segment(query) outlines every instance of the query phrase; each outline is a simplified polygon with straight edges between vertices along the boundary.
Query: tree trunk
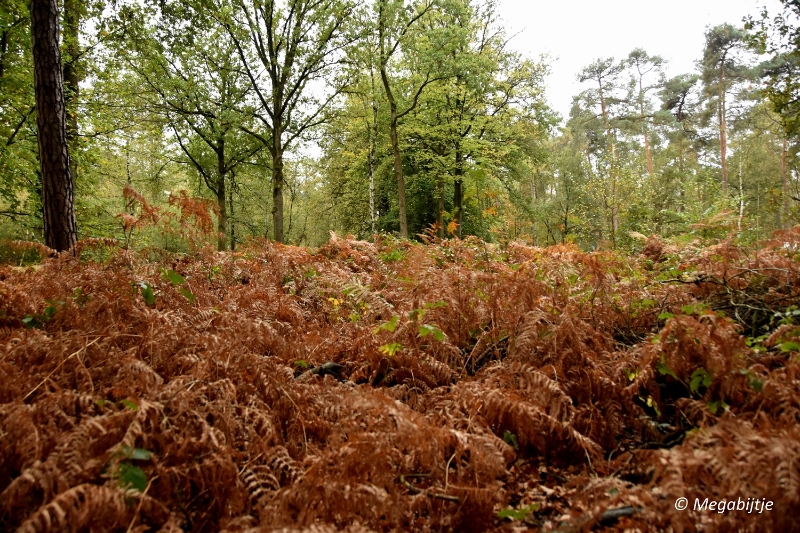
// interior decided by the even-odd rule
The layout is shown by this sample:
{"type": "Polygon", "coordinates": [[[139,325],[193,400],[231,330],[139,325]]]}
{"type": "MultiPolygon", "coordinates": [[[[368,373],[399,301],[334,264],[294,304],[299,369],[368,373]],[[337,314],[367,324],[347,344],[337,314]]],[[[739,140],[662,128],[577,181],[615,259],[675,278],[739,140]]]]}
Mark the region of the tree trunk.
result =
{"type": "Polygon", "coordinates": [[[787,139],[784,136],[782,144],[782,158],[781,162],[782,176],[782,190],[783,196],[781,218],[781,226],[785,228],[789,227],[788,220],[789,222],[789,202],[787,157],[788,153],[787,139]]]}
{"type": "Polygon", "coordinates": [[[231,186],[228,193],[229,205],[229,209],[228,213],[230,225],[230,250],[235,252],[236,238],[235,230],[234,213],[234,206],[233,197],[234,187],[235,173],[232,169],[231,174],[231,186]]]}
{"type": "Polygon", "coordinates": [[[58,251],[68,250],[77,242],[77,230],[74,207],[74,188],[71,173],[66,128],[66,116],[61,59],[58,39],[59,23],[56,0],[31,0],[31,28],[33,48],[34,80],[36,101],[39,154],[42,177],[43,212],[45,241],[48,246],[58,251]]]}
{"type": "Polygon", "coordinates": [[[228,217],[227,206],[226,176],[225,155],[225,143],[224,139],[220,139],[217,146],[218,181],[216,193],[217,195],[217,202],[219,210],[218,221],[218,251],[225,251],[227,247],[226,237],[228,217]]]}
{"type": "Polygon", "coordinates": [[[639,76],[639,95],[640,115],[643,122],[642,129],[643,129],[644,145],[648,175],[652,175],[653,169],[652,157],[649,142],[648,136],[647,119],[644,114],[644,92],[643,88],[642,75],[639,76]]]}
{"type": "Polygon", "coordinates": [[[720,156],[722,177],[723,189],[723,194],[727,195],[728,189],[727,147],[726,117],[725,94],[723,83],[724,81],[724,68],[720,67],[718,97],[719,101],[718,106],[719,134],[720,148],[720,156]]]}
{"type": "Polygon", "coordinates": [[[71,153],[70,166],[73,180],[77,180],[78,171],[76,155],[78,148],[78,110],[79,86],[82,76],[79,63],[80,49],[79,40],[80,24],[85,8],[81,0],[64,0],[64,51],[66,55],[63,68],[64,84],[64,93],[66,112],[66,128],[68,145],[71,153]]]}
{"type": "Polygon", "coordinates": [[[284,216],[283,203],[284,172],[283,151],[280,141],[279,129],[276,124],[273,134],[272,159],[272,177],[273,199],[272,215],[274,230],[274,240],[280,243],[284,243],[283,220],[284,216]]]}
{"type": "Polygon", "coordinates": [[[645,127],[644,136],[644,143],[648,175],[653,175],[653,165],[651,153],[647,131],[645,127]]]}
{"type": "Polygon", "coordinates": [[[440,239],[444,239],[445,235],[444,220],[444,179],[440,174],[437,180],[437,192],[438,196],[437,201],[437,235],[440,239]]]}
{"type": "Polygon", "coordinates": [[[369,164],[369,199],[370,211],[371,231],[374,236],[376,232],[375,188],[375,173],[378,129],[378,106],[375,97],[374,78],[372,88],[372,104],[373,120],[372,129],[370,137],[369,164]]]}
{"type": "Polygon", "coordinates": [[[390,102],[391,119],[390,126],[390,136],[394,162],[394,167],[398,190],[399,221],[400,229],[400,238],[408,238],[408,234],[406,202],[404,179],[397,132],[397,115],[396,104],[392,98],[390,102]]]}
{"type": "Polygon", "coordinates": [[[273,202],[272,213],[274,232],[274,238],[276,242],[284,243],[283,218],[283,187],[284,183],[283,164],[283,159],[282,154],[277,154],[272,157],[273,165],[272,177],[273,183],[273,202]]]}
{"type": "Polygon", "coordinates": [[[745,203],[743,191],[743,176],[742,178],[743,170],[742,172],[743,164],[740,159],[738,172],[739,190],[739,214],[737,226],[737,230],[741,232],[743,219],[745,210],[745,203]]]}
{"type": "Polygon", "coordinates": [[[454,201],[455,221],[457,225],[456,234],[458,238],[462,238],[463,208],[463,155],[459,147],[455,152],[455,168],[454,191],[454,201]]]}

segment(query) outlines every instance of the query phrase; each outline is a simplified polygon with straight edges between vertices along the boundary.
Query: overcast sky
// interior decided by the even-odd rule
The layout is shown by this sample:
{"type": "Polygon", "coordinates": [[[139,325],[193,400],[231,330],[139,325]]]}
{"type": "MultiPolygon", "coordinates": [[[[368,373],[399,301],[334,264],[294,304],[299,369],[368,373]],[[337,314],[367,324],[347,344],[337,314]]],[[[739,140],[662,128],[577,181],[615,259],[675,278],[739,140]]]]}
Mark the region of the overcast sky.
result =
{"type": "Polygon", "coordinates": [[[613,57],[620,59],[627,56],[633,48],[641,47],[651,55],[660,55],[669,61],[667,75],[672,76],[693,71],[695,61],[702,56],[705,27],[726,23],[741,25],[744,16],[760,14],[763,5],[772,13],[777,13],[780,6],[778,0],[506,0],[500,0],[500,12],[509,34],[516,34],[511,43],[512,47],[532,58],[544,53],[551,55],[552,73],[548,80],[548,98],[552,107],[566,119],[571,105],[572,97],[584,89],[575,79],[580,69],[598,58],[613,57]]]}

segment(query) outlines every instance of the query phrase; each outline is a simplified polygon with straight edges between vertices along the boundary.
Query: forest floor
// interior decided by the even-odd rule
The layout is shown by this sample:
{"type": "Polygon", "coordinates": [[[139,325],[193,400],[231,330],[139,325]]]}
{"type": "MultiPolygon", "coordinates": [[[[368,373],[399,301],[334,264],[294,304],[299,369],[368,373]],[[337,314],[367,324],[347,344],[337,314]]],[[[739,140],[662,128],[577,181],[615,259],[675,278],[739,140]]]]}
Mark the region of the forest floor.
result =
{"type": "Polygon", "coordinates": [[[574,247],[491,246],[472,239],[416,244],[385,238],[373,243],[336,238],[318,250],[255,242],[235,253],[171,254],[155,249],[127,253],[106,240],[82,240],[76,254],[42,260],[36,268],[0,267],[0,531],[68,531],[504,531],[799,531],[800,477],[800,227],[749,250],[730,244],[671,246],[652,236],[639,256],[582,252],[574,247]],[[744,501],[743,510],[716,510],[722,500],[744,501]]]}

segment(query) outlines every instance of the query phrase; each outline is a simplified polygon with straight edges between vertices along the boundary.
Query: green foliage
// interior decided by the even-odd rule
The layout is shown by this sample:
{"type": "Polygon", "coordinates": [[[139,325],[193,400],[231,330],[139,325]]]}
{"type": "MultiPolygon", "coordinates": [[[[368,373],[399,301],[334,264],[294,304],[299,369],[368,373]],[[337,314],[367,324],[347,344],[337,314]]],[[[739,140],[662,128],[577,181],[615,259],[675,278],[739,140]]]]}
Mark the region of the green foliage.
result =
{"type": "Polygon", "coordinates": [[[381,261],[385,263],[389,263],[403,261],[406,256],[405,252],[399,248],[395,248],[382,253],[380,256],[381,261]]]}
{"type": "Polygon", "coordinates": [[[507,518],[513,520],[521,521],[525,520],[530,513],[538,510],[538,504],[534,503],[533,504],[515,509],[510,507],[497,512],[497,518],[507,518]]]}
{"type": "Polygon", "coordinates": [[[143,281],[139,281],[137,285],[143,299],[148,306],[154,306],[156,298],[155,293],[153,287],[148,283],[143,281]]]}
{"type": "Polygon", "coordinates": [[[379,347],[379,351],[389,357],[392,357],[399,351],[403,348],[402,344],[395,342],[390,343],[386,344],[379,347]]]}
{"type": "Polygon", "coordinates": [[[144,492],[148,485],[148,480],[144,471],[139,467],[133,464],[134,461],[149,461],[152,455],[150,451],[139,448],[131,448],[124,446],[122,452],[122,459],[118,464],[117,480],[122,487],[135,489],[140,492],[144,492]]]}
{"type": "MultiPolygon", "coordinates": [[[[164,281],[168,281],[175,287],[177,287],[179,292],[188,300],[193,303],[195,299],[195,295],[187,289],[180,286],[186,283],[184,277],[169,269],[162,269],[162,278],[164,281]]],[[[152,305],[150,302],[148,305],[152,305]]],[[[147,298],[145,298],[146,302],[147,298]]]]}
{"type": "Polygon", "coordinates": [[[423,324],[419,326],[419,337],[425,337],[432,334],[435,339],[443,342],[445,339],[445,335],[439,328],[434,325],[428,324],[423,324]]]}
{"type": "Polygon", "coordinates": [[[120,405],[124,407],[133,411],[138,411],[139,406],[134,402],[130,400],[124,399],[119,401],[120,405]]]}
{"type": "Polygon", "coordinates": [[[711,385],[712,379],[711,375],[703,368],[699,368],[694,371],[690,377],[690,382],[689,387],[692,392],[699,392],[701,388],[706,389],[711,385]]]}
{"type": "Polygon", "coordinates": [[[679,381],[679,379],[675,371],[671,369],[668,365],[664,356],[662,356],[659,362],[656,363],[656,370],[662,375],[667,375],[679,381]]]}
{"type": "Polygon", "coordinates": [[[62,307],[65,303],[64,301],[46,300],[47,304],[41,313],[30,315],[26,315],[22,320],[23,323],[28,329],[33,328],[43,329],[45,324],[53,318],[60,307],[62,307]]]}
{"type": "Polygon", "coordinates": [[[394,332],[398,324],[400,319],[400,315],[393,315],[391,319],[386,322],[375,328],[373,332],[376,334],[381,331],[394,332]]]}
{"type": "Polygon", "coordinates": [[[503,436],[503,441],[512,447],[516,450],[518,450],[519,446],[517,438],[515,434],[507,430],[506,430],[503,436]]]}

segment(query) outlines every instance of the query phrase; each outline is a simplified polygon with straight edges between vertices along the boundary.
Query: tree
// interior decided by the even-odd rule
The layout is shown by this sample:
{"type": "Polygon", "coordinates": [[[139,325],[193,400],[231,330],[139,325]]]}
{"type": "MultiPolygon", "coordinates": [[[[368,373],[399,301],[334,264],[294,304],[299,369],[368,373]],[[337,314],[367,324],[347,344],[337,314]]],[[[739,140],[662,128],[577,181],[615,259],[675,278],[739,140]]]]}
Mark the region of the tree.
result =
{"type": "Polygon", "coordinates": [[[21,224],[20,228],[41,230],[41,180],[37,173],[39,168],[35,121],[35,100],[31,52],[30,19],[29,6],[19,0],[0,3],[0,203],[0,220],[11,223],[2,229],[11,231],[12,225],[21,224]]]}
{"type": "Polygon", "coordinates": [[[161,2],[156,11],[140,9],[134,6],[122,10],[119,18],[125,29],[119,33],[125,36],[118,43],[117,57],[144,83],[139,99],[148,112],[162,118],[172,131],[188,165],[194,169],[217,202],[218,220],[218,250],[225,250],[228,246],[228,234],[232,235],[230,243],[234,247],[234,230],[229,221],[233,206],[234,174],[240,165],[249,161],[263,146],[244,132],[252,127],[252,115],[247,99],[251,86],[239,69],[235,48],[227,32],[215,25],[204,24],[182,3],[161,2]]]}
{"type": "Polygon", "coordinates": [[[637,121],[641,121],[641,130],[643,136],[647,170],[649,175],[653,175],[653,165],[649,135],[649,125],[652,118],[652,114],[649,109],[647,93],[660,87],[663,83],[664,74],[661,70],[666,63],[664,59],[659,56],[649,56],[642,48],[637,48],[630,53],[627,59],[629,66],[634,70],[633,77],[633,83],[635,90],[635,97],[638,114],[637,121]],[[652,73],[659,75],[656,84],[645,85],[644,80],[647,75],[652,73]]]}
{"type": "Polygon", "coordinates": [[[66,128],[66,113],[59,42],[59,18],[56,0],[32,0],[30,10],[33,47],[34,81],[36,98],[39,156],[41,168],[45,243],[52,249],[62,251],[70,249],[77,242],[77,228],[74,207],[74,186],[71,174],[66,128]]]}
{"type": "Polygon", "coordinates": [[[597,89],[591,89],[582,93],[582,99],[595,118],[600,118],[602,131],[594,130],[595,141],[595,154],[602,156],[595,161],[602,182],[600,190],[603,203],[603,208],[607,215],[609,236],[612,248],[616,248],[616,242],[621,204],[618,188],[619,182],[619,167],[617,159],[614,125],[615,117],[613,113],[614,107],[625,102],[625,98],[619,95],[619,79],[625,68],[624,62],[617,62],[612,58],[597,60],[582,70],[578,76],[580,82],[594,82],[597,89]],[[595,109],[599,103],[599,116],[595,109]],[[606,161],[606,165],[601,165],[602,160],[606,161]],[[605,143],[605,153],[601,150],[605,143]]]}
{"type": "Polygon", "coordinates": [[[729,24],[725,24],[709,29],[706,33],[706,41],[702,63],[702,75],[707,94],[712,100],[715,106],[717,115],[719,138],[721,175],[723,190],[723,194],[727,194],[729,178],[727,160],[728,141],[727,136],[727,94],[735,84],[745,78],[747,74],[747,68],[738,56],[737,51],[743,50],[745,45],[745,35],[744,31],[729,24]]]}
{"type": "Polygon", "coordinates": [[[766,82],[767,93],[777,112],[781,117],[788,136],[800,134],[800,3],[796,0],[780,0],[784,10],[772,18],[765,7],[759,20],[749,18],[745,28],[751,31],[748,36],[748,41],[757,52],[770,54],[771,58],[763,72],[766,82]]]}
{"type": "Polygon", "coordinates": [[[409,235],[408,230],[405,182],[398,136],[398,124],[401,119],[413,111],[419,103],[420,96],[428,85],[445,77],[434,72],[435,62],[422,60],[413,65],[415,59],[420,59],[419,55],[409,58],[409,70],[418,74],[411,81],[411,100],[403,111],[398,110],[398,93],[389,73],[390,63],[397,52],[402,51],[404,46],[407,56],[411,56],[410,43],[414,43],[416,49],[425,40],[418,31],[425,17],[433,12],[437,6],[430,0],[426,0],[420,4],[406,7],[404,0],[377,0],[377,14],[376,29],[378,34],[379,56],[379,69],[382,83],[390,111],[390,119],[389,126],[395,176],[397,183],[399,211],[399,224],[400,236],[406,239],[409,235]]]}
{"type": "MultiPolygon", "coordinates": [[[[254,115],[266,129],[265,135],[253,130],[247,131],[263,143],[271,155],[271,165],[273,201],[272,211],[275,241],[284,242],[284,154],[312,129],[328,120],[326,113],[331,103],[345,85],[336,75],[336,68],[344,58],[344,51],[353,39],[347,23],[356,10],[353,0],[289,0],[285,3],[274,0],[234,0],[232,9],[222,11],[218,17],[234,43],[237,53],[257,100],[259,109],[254,115]]],[[[220,10],[216,5],[209,5],[207,9],[220,10]]]]}

